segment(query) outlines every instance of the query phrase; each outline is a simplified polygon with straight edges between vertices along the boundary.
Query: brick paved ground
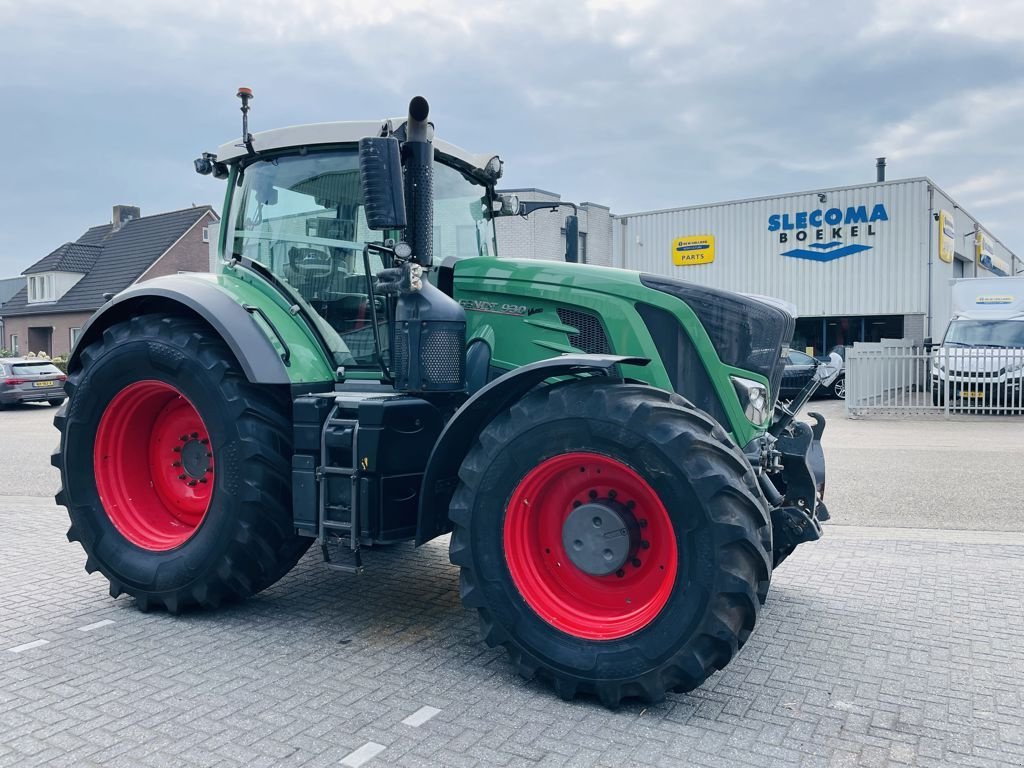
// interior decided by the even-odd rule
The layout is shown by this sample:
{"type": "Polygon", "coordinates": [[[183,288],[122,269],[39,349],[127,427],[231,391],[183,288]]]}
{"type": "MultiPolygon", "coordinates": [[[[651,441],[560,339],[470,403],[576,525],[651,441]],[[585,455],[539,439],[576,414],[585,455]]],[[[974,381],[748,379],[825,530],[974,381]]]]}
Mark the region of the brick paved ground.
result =
{"type": "Polygon", "coordinates": [[[475,618],[458,604],[456,570],[447,563],[446,542],[370,554],[368,576],[352,577],[326,571],[311,554],[281,583],[245,604],[215,613],[174,617],[136,612],[131,599],[110,600],[103,578],[84,574],[81,548],[64,542],[65,514],[42,499],[2,497],[0,515],[0,765],[237,766],[354,765],[376,753],[369,765],[842,766],[846,765],[1013,766],[1024,765],[1024,535],[831,527],[827,540],[803,547],[777,572],[766,611],[754,637],[733,664],[697,691],[649,708],[634,704],[610,713],[591,701],[563,703],[541,685],[521,681],[501,653],[486,649],[477,638],[475,618]]]}

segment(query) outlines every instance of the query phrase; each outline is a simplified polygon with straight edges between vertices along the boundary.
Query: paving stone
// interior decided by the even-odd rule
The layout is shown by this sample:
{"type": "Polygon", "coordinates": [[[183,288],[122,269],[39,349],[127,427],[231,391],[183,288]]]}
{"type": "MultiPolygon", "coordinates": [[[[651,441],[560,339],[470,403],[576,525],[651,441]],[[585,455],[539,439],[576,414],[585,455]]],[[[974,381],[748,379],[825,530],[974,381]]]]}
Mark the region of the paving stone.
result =
{"type": "Polygon", "coordinates": [[[1024,536],[893,530],[883,537],[871,530],[830,526],[823,541],[802,547],[776,572],[759,627],[734,663],[690,694],[670,694],[663,705],[628,703],[611,712],[590,699],[564,703],[542,683],[521,681],[501,652],[484,648],[477,635],[477,619],[458,602],[458,573],[447,561],[446,541],[367,553],[368,574],[358,578],[327,572],[313,551],[276,586],[238,606],[176,617],[136,612],[131,599],[111,600],[101,577],[85,575],[83,551],[64,540],[65,514],[46,502],[0,497],[0,525],[6,534],[0,568],[0,651],[45,638],[48,643],[17,653],[0,652],[0,765],[251,766],[335,766],[369,741],[387,746],[365,765],[710,766],[1018,766],[1024,764],[1024,653],[1024,612],[1006,609],[1024,604],[1024,536]],[[436,715],[413,727],[402,722],[425,707],[436,715]],[[112,620],[86,633],[80,628],[112,620]]]}

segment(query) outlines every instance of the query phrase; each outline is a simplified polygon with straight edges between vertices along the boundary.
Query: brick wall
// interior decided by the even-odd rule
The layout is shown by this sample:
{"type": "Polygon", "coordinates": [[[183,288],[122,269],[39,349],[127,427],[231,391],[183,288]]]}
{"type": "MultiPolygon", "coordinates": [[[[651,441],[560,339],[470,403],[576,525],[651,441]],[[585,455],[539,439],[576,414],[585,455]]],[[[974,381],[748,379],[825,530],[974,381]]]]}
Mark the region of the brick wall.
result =
{"type": "Polygon", "coordinates": [[[203,229],[209,227],[214,221],[213,213],[208,213],[195,225],[139,278],[139,282],[160,276],[171,275],[184,271],[197,272],[208,272],[210,265],[210,252],[209,243],[202,240],[203,229]]]}
{"type": "Polygon", "coordinates": [[[12,351],[11,336],[16,334],[19,339],[19,354],[25,355],[30,352],[48,351],[51,356],[67,356],[71,350],[70,329],[75,328],[81,329],[92,314],[88,311],[80,313],[64,313],[42,314],[31,316],[16,316],[4,318],[4,337],[2,346],[12,351]],[[29,328],[52,328],[51,350],[29,349],[29,328]]]}
{"type": "MultiPolygon", "coordinates": [[[[500,218],[495,221],[499,257],[563,261],[565,253],[565,239],[564,230],[565,218],[573,212],[570,207],[559,207],[554,212],[542,209],[534,212],[524,219],[517,216],[500,218]]],[[[611,244],[612,220],[610,211],[607,207],[594,203],[581,203],[578,212],[580,234],[586,238],[585,263],[604,265],[611,265],[611,244]]],[[[561,202],[561,195],[537,189],[513,190],[525,202],[561,202]]],[[[581,258],[583,249],[581,236],[581,258]]]]}

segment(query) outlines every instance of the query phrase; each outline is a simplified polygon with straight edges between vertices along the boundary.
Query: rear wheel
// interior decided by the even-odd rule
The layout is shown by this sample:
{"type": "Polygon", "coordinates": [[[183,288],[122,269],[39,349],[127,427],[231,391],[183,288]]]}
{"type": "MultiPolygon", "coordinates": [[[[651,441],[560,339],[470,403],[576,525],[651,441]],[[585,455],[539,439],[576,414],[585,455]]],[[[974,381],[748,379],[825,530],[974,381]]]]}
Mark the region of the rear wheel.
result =
{"type": "Polygon", "coordinates": [[[460,567],[463,602],[479,610],[484,638],[491,645],[504,644],[523,675],[548,677],[563,698],[589,692],[611,707],[627,696],[659,701],[667,690],[690,690],[727,664],[750,635],[767,592],[770,575],[771,530],[767,509],[749,466],[718,424],[676,395],[641,385],[584,380],[548,387],[530,394],[488,425],[463,463],[450,511],[452,522],[451,561],[460,567]]]}
{"type": "Polygon", "coordinates": [[[143,610],[162,606],[173,612],[194,605],[209,607],[251,595],[274,583],[295,564],[312,540],[294,535],[290,506],[290,424],[287,392],[248,383],[226,345],[205,325],[188,319],[147,315],[113,326],[81,352],[81,366],[67,378],[69,401],[54,419],[63,436],[53,463],[61,469],[63,488],[56,498],[70,513],[69,540],[80,542],[88,555],[86,569],[100,572],[110,581],[110,595],[131,594],[143,610]]]}

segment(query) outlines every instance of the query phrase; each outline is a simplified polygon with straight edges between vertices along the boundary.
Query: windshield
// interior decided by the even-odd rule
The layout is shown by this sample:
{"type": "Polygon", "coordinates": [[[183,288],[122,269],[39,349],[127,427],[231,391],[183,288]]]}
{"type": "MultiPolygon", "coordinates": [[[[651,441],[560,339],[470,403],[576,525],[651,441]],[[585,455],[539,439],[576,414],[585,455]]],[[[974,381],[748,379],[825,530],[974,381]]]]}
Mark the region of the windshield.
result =
{"type": "Polygon", "coordinates": [[[944,344],[956,346],[1014,348],[1024,347],[1024,321],[1004,320],[957,320],[952,322],[947,332],[944,344]]]}
{"type": "MultiPolygon", "coordinates": [[[[381,297],[370,297],[363,252],[364,244],[400,236],[399,232],[374,232],[367,227],[361,191],[356,148],[345,148],[259,159],[238,172],[233,192],[227,244],[229,255],[251,259],[266,266],[294,292],[293,298],[315,319],[339,366],[373,367],[377,365],[372,323],[377,319],[384,353],[389,348],[386,305],[381,297]]],[[[487,189],[465,178],[459,171],[435,161],[434,168],[434,260],[436,265],[448,257],[496,256],[487,189]]],[[[370,254],[371,280],[385,266],[379,255],[370,254]]]]}

